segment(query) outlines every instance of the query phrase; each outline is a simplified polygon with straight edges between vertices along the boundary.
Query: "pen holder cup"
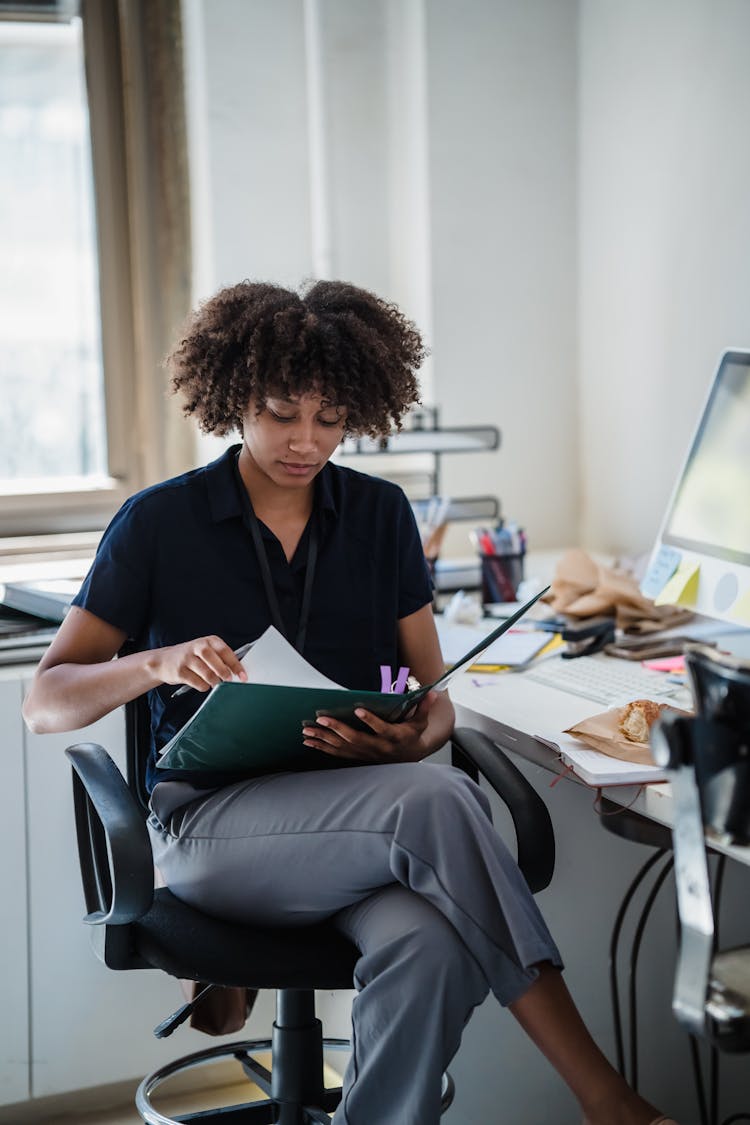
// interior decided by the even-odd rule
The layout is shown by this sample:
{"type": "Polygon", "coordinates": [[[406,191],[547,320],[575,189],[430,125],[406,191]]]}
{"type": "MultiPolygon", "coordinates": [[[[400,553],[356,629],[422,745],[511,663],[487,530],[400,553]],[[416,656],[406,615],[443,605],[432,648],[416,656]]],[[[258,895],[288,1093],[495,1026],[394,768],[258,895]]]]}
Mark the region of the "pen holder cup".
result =
{"type": "Polygon", "coordinates": [[[508,555],[483,555],[481,560],[482,598],[483,603],[511,602],[517,600],[517,591],[524,577],[524,554],[510,554],[508,555]]]}

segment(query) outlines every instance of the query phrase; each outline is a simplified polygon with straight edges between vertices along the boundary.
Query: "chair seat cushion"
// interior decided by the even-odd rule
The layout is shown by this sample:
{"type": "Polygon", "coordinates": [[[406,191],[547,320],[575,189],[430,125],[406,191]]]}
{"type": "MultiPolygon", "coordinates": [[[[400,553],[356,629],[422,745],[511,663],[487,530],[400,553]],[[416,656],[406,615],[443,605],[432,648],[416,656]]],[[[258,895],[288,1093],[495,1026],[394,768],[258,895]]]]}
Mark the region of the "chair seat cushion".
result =
{"type": "Polygon", "coordinates": [[[264,928],[238,925],[206,915],[178,900],[166,887],[155,890],[152,909],[131,926],[135,952],[151,965],[179,978],[252,988],[292,988],[353,989],[353,969],[359,954],[357,948],[328,923],[302,927],[264,928]]]}

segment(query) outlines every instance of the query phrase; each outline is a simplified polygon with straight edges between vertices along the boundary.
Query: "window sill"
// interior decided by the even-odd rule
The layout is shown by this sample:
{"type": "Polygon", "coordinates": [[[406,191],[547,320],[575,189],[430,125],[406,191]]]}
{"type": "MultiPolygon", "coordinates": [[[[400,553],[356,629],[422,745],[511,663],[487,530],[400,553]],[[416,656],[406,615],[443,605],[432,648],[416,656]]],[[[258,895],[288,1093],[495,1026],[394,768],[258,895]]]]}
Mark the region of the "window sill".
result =
{"type": "Polygon", "coordinates": [[[116,510],[133,490],[123,481],[107,477],[88,483],[86,487],[70,487],[74,482],[70,479],[58,481],[56,488],[42,489],[38,481],[34,490],[0,491],[0,544],[16,538],[27,540],[59,539],[78,533],[95,534],[105,527],[116,510]]]}

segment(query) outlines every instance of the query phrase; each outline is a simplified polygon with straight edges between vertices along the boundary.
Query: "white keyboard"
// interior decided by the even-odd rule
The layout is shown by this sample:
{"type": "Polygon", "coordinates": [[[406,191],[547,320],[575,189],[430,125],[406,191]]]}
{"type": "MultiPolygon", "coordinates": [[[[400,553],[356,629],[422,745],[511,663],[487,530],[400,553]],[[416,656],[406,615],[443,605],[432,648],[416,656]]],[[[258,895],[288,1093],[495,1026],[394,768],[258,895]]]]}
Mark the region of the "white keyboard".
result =
{"type": "Polygon", "coordinates": [[[620,705],[637,698],[648,698],[658,702],[669,702],[682,707],[690,706],[690,691],[686,686],[669,681],[665,674],[644,668],[638,663],[597,654],[567,660],[553,657],[527,669],[523,674],[525,679],[609,706],[620,705]]]}

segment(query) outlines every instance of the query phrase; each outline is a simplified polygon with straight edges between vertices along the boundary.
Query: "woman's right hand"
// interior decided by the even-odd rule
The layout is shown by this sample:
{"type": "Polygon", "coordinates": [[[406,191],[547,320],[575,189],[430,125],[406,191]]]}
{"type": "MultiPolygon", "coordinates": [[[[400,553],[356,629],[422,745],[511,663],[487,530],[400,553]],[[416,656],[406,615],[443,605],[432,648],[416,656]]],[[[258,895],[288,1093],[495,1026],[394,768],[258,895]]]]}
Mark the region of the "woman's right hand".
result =
{"type": "Polygon", "coordinates": [[[149,665],[155,676],[162,683],[187,686],[201,692],[206,692],[219,683],[234,680],[247,681],[247,674],[238,657],[228,645],[217,635],[209,635],[176,645],[153,650],[148,655],[149,665]]]}
{"type": "Polygon", "coordinates": [[[232,649],[219,636],[205,636],[173,646],[135,652],[113,661],[127,638],[126,633],[79,607],[72,606],[40,663],[23,704],[23,714],[28,727],[37,734],[81,729],[136,697],[162,684],[186,685],[201,692],[236,676],[240,680],[247,680],[247,674],[232,649]]]}

